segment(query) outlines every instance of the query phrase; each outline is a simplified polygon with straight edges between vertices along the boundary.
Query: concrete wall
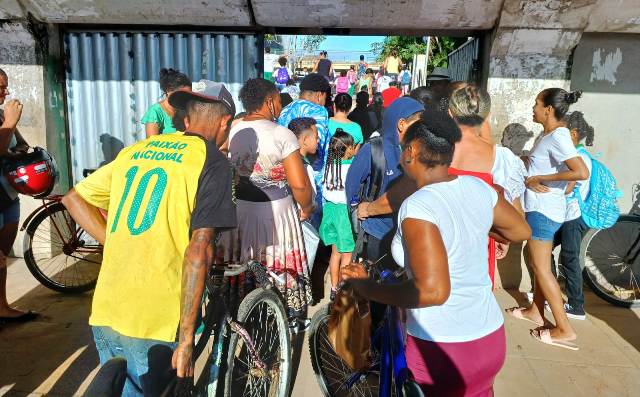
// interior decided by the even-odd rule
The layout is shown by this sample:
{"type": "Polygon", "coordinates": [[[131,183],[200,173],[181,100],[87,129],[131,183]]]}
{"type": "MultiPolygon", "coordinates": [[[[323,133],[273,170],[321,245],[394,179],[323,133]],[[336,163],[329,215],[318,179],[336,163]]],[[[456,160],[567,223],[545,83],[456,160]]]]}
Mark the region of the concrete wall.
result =
{"type": "MultiPolygon", "coordinates": [[[[36,50],[37,46],[34,38],[23,23],[1,23],[0,28],[0,67],[8,74],[10,95],[7,99],[19,99],[24,105],[21,119],[18,125],[18,129],[30,145],[46,147],[45,95],[44,90],[43,67],[38,64],[36,50]]],[[[27,197],[21,196],[21,222],[37,205],[37,201],[27,197]]],[[[22,251],[22,233],[20,233],[14,246],[14,254],[21,257],[22,251]]]]}
{"type": "Polygon", "coordinates": [[[638,121],[638,111],[640,104],[640,35],[632,34],[593,34],[583,34],[574,54],[571,78],[571,90],[583,90],[584,95],[572,109],[583,111],[586,120],[595,128],[595,139],[594,146],[588,149],[593,153],[602,153],[601,160],[610,167],[624,193],[620,202],[622,211],[629,212],[634,201],[633,192],[634,185],[640,184],[640,129],[638,121]]]}
{"type": "MultiPolygon", "coordinates": [[[[529,149],[542,128],[532,122],[532,110],[536,96],[543,89],[553,87],[584,90],[586,95],[571,109],[584,111],[587,120],[596,128],[596,140],[592,153],[602,152],[604,161],[616,175],[625,195],[621,201],[621,209],[626,212],[631,208],[634,185],[640,182],[640,136],[634,133],[634,117],[640,104],[640,36],[636,34],[584,33],[593,31],[640,32],[640,2],[617,1],[615,6],[604,7],[601,0],[571,1],[531,1],[505,0],[499,23],[494,32],[488,63],[487,88],[492,97],[491,121],[494,139],[499,143],[506,134],[505,144],[519,151],[529,149]]],[[[531,279],[521,247],[513,246],[508,257],[498,263],[500,285],[506,288],[531,289],[531,279]]]]}

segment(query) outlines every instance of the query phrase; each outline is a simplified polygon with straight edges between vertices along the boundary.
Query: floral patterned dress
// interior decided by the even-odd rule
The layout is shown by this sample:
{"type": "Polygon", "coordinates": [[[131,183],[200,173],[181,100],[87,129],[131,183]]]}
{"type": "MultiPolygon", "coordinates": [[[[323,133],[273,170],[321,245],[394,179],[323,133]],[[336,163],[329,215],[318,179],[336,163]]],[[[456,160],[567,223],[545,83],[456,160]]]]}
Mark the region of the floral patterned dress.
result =
{"type": "Polygon", "coordinates": [[[259,261],[285,282],[277,286],[285,298],[290,315],[303,314],[308,304],[312,301],[310,280],[303,235],[296,204],[289,189],[283,164],[283,160],[299,148],[295,135],[288,129],[268,120],[240,121],[232,127],[229,137],[229,154],[235,173],[235,185],[238,225],[236,229],[223,233],[218,243],[217,255],[219,260],[238,262],[253,260],[259,261]]]}

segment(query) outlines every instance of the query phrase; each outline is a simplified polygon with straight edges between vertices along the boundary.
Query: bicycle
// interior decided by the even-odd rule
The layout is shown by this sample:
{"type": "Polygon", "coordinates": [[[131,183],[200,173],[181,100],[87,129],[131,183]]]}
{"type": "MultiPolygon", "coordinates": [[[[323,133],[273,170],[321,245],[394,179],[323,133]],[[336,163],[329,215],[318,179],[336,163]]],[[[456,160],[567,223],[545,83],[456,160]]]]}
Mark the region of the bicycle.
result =
{"type": "MultiPolygon", "coordinates": [[[[640,306],[640,214],[629,213],[631,214],[621,215],[615,225],[607,229],[592,229],[587,232],[582,240],[579,259],[583,272],[583,278],[596,295],[614,305],[627,308],[640,306]]],[[[637,197],[636,203],[640,202],[640,185],[634,185],[634,197],[637,197]]]]}
{"type": "MultiPolygon", "coordinates": [[[[374,328],[371,339],[372,363],[368,369],[361,371],[354,371],[341,359],[333,349],[327,334],[327,326],[330,315],[330,305],[326,305],[313,316],[309,330],[309,346],[314,373],[324,395],[332,397],[353,396],[380,396],[384,397],[395,396],[423,396],[419,387],[411,378],[404,354],[404,337],[398,308],[389,306],[384,307],[384,315],[382,319],[374,328]]],[[[393,272],[387,269],[380,269],[376,264],[366,263],[365,265],[370,276],[382,283],[392,283],[396,281],[404,274],[404,269],[393,272]]]]}
{"type": "Polygon", "coordinates": [[[249,262],[241,265],[212,266],[206,281],[206,291],[202,306],[202,320],[196,334],[196,340],[193,353],[197,374],[194,378],[194,386],[197,395],[220,396],[288,396],[291,373],[291,346],[288,322],[282,298],[273,284],[285,282],[269,272],[259,262],[249,262]]]}
{"type": "Polygon", "coordinates": [[[621,215],[615,225],[607,229],[592,229],[587,232],[582,240],[580,252],[580,263],[583,268],[583,278],[592,290],[602,299],[614,305],[627,308],[640,306],[640,216],[632,215],[621,215]]]}
{"type": "MultiPolygon", "coordinates": [[[[103,247],[74,222],[71,216],[61,202],[63,195],[51,195],[42,199],[42,204],[27,217],[20,230],[25,232],[23,240],[23,251],[26,264],[32,275],[44,286],[55,291],[65,293],[81,293],[94,289],[102,260],[103,247]]],[[[86,177],[92,170],[85,170],[86,177]]]]}

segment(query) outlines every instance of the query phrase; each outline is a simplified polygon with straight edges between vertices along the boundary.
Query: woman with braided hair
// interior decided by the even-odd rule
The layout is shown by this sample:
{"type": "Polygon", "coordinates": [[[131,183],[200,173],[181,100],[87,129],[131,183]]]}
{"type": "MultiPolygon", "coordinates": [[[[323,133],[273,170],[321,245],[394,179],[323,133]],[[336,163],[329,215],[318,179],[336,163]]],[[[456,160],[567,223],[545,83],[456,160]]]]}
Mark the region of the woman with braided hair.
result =
{"type": "Polygon", "coordinates": [[[329,263],[331,282],[331,299],[333,300],[339,280],[340,267],[348,265],[351,261],[352,253],[355,247],[355,243],[348,210],[346,195],[344,187],[348,170],[356,151],[356,147],[353,136],[338,127],[329,144],[327,161],[324,172],[323,185],[323,197],[326,202],[323,208],[323,215],[319,231],[320,237],[325,245],[333,247],[329,263]]]}

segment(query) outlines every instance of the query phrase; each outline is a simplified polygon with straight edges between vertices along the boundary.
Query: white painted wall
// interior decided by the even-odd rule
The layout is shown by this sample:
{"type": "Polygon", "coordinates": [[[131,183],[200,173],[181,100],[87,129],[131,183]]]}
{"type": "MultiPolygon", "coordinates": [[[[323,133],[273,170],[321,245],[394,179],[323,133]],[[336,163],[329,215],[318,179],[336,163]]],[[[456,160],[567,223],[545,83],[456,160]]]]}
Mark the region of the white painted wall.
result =
{"type": "MultiPolygon", "coordinates": [[[[14,23],[0,24],[0,67],[8,74],[10,95],[7,99],[19,99],[24,106],[22,116],[18,126],[20,132],[31,146],[46,147],[45,100],[43,73],[43,67],[36,63],[35,48],[35,43],[32,37],[22,24],[14,23]]],[[[29,197],[21,196],[21,223],[28,214],[39,205],[39,202],[29,197]]],[[[19,233],[14,246],[14,254],[22,257],[22,243],[23,233],[19,233]]]]}

